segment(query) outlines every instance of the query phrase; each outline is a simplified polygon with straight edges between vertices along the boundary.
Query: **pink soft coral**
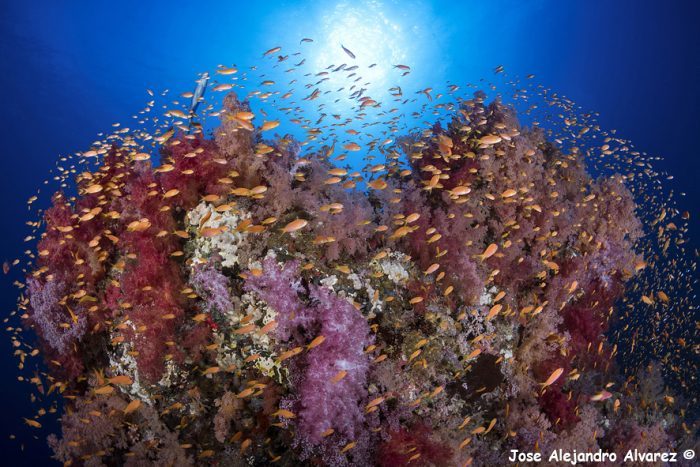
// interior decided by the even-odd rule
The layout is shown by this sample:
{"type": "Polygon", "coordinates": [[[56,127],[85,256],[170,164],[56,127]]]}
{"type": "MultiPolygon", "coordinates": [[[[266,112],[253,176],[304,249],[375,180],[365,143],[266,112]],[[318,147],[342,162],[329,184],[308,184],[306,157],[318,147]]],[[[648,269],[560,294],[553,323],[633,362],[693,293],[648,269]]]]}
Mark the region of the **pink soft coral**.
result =
{"type": "Polygon", "coordinates": [[[278,324],[276,334],[280,340],[292,346],[305,344],[318,335],[326,337],[323,343],[300,356],[292,364],[293,396],[281,403],[299,413],[297,431],[303,442],[323,449],[323,444],[354,441],[363,434],[364,410],[362,404],[366,397],[366,383],[370,357],[363,351],[372,341],[368,324],[359,312],[347,301],[324,287],[309,285],[307,294],[298,277],[298,263],[292,262],[279,267],[274,259],[269,257],[263,262],[263,275],[249,276],[246,282],[246,288],[255,292],[275,310],[278,324]],[[335,430],[333,437],[324,439],[323,433],[330,428],[335,430]],[[333,377],[342,371],[347,373],[340,381],[334,382],[333,377]],[[308,302],[301,300],[305,296],[308,302]]]}
{"type": "Polygon", "coordinates": [[[408,465],[418,465],[423,466],[430,465],[437,466],[448,465],[452,457],[452,449],[431,438],[431,430],[425,425],[421,423],[416,423],[408,429],[404,428],[391,432],[389,440],[382,444],[379,450],[377,461],[381,467],[398,467],[408,465]]]}

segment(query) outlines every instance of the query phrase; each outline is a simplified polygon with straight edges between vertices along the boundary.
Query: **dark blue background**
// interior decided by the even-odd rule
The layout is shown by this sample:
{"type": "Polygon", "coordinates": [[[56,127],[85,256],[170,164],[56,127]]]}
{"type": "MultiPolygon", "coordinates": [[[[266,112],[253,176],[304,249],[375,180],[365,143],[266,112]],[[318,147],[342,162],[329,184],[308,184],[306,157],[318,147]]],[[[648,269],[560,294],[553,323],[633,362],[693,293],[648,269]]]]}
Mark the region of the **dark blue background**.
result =
{"type": "MultiPolygon", "coordinates": [[[[0,9],[0,144],[0,188],[3,212],[0,260],[17,258],[24,248],[26,201],[43,181],[58,155],[84,149],[115,121],[125,121],[146,102],[145,89],[188,86],[196,72],[213,68],[219,63],[255,64],[263,50],[276,45],[291,32],[315,38],[318,17],[334,2],[230,2],[190,2],[96,1],[74,2],[3,0],[0,9]]],[[[687,194],[679,206],[692,212],[700,199],[698,140],[700,136],[700,1],[589,0],[495,1],[454,2],[385,2],[405,28],[413,28],[416,15],[401,14],[420,7],[422,38],[440,46],[429,59],[413,67],[440,69],[441,75],[454,81],[469,81],[500,63],[515,74],[535,73],[539,82],[578,102],[585,109],[598,111],[603,128],[615,128],[644,152],[665,157],[660,167],[675,175],[670,187],[687,194]]],[[[0,341],[1,403],[0,451],[3,465],[39,465],[49,463],[44,441],[47,431],[23,426],[21,416],[29,416],[37,409],[29,404],[26,386],[17,382],[16,363],[8,340],[0,341]],[[8,440],[11,433],[17,434],[18,440],[8,440]]],[[[20,274],[15,271],[0,284],[1,309],[5,315],[14,308],[16,293],[10,282],[20,274]]],[[[693,232],[697,233],[698,220],[692,220],[693,232]]]]}

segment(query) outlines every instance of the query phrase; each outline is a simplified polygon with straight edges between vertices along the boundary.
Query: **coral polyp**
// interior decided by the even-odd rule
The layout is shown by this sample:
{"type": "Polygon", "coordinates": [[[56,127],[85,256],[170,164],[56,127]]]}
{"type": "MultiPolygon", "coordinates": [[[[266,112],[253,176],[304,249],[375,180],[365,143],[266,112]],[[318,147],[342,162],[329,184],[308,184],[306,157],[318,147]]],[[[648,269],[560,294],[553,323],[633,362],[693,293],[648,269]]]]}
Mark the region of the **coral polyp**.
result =
{"type": "MultiPolygon", "coordinates": [[[[662,382],[659,364],[640,364],[638,375],[621,370],[618,342],[629,342],[635,317],[629,306],[664,307],[670,291],[651,290],[645,275],[666,249],[652,246],[632,167],[637,163],[622,141],[603,135],[590,150],[582,142],[591,128],[586,120],[567,116],[562,128],[543,129],[526,111],[480,92],[448,104],[423,105],[417,115],[435,120],[422,128],[402,128],[388,111],[383,136],[363,141],[358,130],[341,130],[343,118],[327,126],[301,119],[307,137],[268,134],[279,125],[231,90],[218,109],[208,108],[219,124],[207,132],[191,113],[168,111],[165,125],[152,134],[139,130],[119,130],[81,155],[84,167],[72,171],[77,184],[56,193],[44,215],[37,250],[20,303],[25,326],[33,329],[48,368],[37,384],[62,396],[61,433],[48,439],[57,459],[67,465],[380,465],[507,465],[511,450],[548,453],[558,450],[625,452],[643,445],[646,451],[671,451],[693,442],[694,433],[662,382]],[[373,154],[364,168],[349,161],[358,150],[373,154]]],[[[384,112],[377,101],[358,94],[358,112],[384,112]]],[[[679,230],[675,224],[656,234],[659,239],[679,230]]],[[[682,340],[680,326],[670,334],[682,340]]]]}

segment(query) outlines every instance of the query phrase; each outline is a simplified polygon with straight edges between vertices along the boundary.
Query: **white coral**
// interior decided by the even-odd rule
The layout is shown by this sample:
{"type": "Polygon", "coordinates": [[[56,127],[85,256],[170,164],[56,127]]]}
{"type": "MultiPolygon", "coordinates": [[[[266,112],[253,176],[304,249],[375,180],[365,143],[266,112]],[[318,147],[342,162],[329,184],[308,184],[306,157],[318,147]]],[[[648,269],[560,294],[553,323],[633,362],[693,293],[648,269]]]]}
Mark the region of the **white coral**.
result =
{"type": "MultiPolygon", "coordinates": [[[[131,385],[120,385],[119,389],[124,392],[137,399],[150,405],[151,399],[147,390],[142,384],[139,376],[137,363],[132,353],[133,343],[126,341],[114,347],[114,351],[109,352],[110,367],[114,375],[125,375],[130,377],[133,382],[131,385]]],[[[127,321],[125,324],[135,330],[135,325],[131,321],[127,321]]],[[[111,337],[113,338],[121,335],[114,330],[111,337]]]]}
{"type": "Polygon", "coordinates": [[[239,210],[231,210],[223,212],[216,212],[214,204],[202,202],[187,213],[187,220],[192,229],[199,231],[202,227],[212,228],[216,229],[221,228],[226,231],[212,237],[197,236],[189,243],[194,246],[193,259],[195,263],[205,262],[210,255],[215,252],[222,256],[222,267],[232,267],[238,264],[238,251],[242,246],[247,234],[235,230],[241,221],[250,217],[249,213],[239,210]]]}
{"type": "Polygon", "coordinates": [[[400,252],[391,252],[384,258],[378,262],[378,264],[382,271],[388,278],[392,282],[397,285],[404,285],[407,281],[409,277],[409,273],[407,269],[411,265],[410,257],[400,252]]]}

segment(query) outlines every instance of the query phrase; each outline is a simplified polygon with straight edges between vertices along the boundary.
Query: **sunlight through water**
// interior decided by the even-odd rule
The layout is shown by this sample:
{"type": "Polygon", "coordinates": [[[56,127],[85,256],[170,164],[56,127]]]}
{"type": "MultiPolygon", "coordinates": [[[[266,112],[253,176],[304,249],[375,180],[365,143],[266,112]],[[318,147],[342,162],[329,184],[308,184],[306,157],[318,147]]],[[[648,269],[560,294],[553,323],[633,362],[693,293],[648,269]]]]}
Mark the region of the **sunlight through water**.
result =
{"type": "MultiPolygon", "coordinates": [[[[400,24],[387,15],[381,2],[373,2],[360,6],[355,6],[351,3],[338,3],[332,11],[323,18],[319,49],[315,58],[317,69],[324,69],[332,65],[336,67],[347,62],[347,69],[355,65],[364,69],[361,78],[358,82],[369,82],[378,88],[385,88],[387,84],[387,70],[389,64],[393,65],[411,61],[415,58],[412,54],[404,30],[400,24]],[[344,52],[340,45],[345,47],[355,55],[354,59],[344,52]]],[[[336,74],[331,80],[331,84],[335,84],[339,87],[346,84],[347,80],[336,74]]]]}

